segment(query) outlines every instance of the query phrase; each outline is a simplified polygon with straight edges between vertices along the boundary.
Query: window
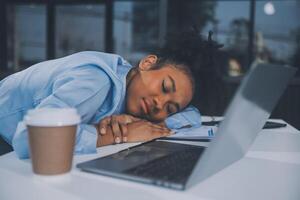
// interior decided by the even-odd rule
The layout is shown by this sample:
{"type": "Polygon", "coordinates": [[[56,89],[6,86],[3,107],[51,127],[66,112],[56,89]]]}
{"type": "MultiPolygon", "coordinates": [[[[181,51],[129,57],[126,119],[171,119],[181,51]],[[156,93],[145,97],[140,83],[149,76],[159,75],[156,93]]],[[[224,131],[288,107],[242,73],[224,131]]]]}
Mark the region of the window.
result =
{"type": "Polygon", "coordinates": [[[56,8],[56,57],[60,57],[68,55],[80,51],[90,50],[101,51],[105,51],[105,5],[69,5],[59,6],[59,4],[56,8]]]}
{"type": "Polygon", "coordinates": [[[300,2],[295,0],[288,1],[259,1],[256,3],[255,30],[255,58],[265,62],[268,62],[280,64],[288,64],[294,66],[300,66],[300,11],[300,2]]]}
{"type": "Polygon", "coordinates": [[[120,2],[116,1],[114,4],[114,14],[113,18],[114,22],[114,49],[116,53],[121,55],[132,63],[135,63],[144,56],[152,52],[157,49],[159,38],[159,4],[157,1],[137,2],[139,1],[120,2]]]}
{"type": "Polygon", "coordinates": [[[8,68],[14,71],[18,71],[31,65],[46,59],[46,50],[45,46],[46,40],[46,23],[45,6],[32,4],[30,5],[11,5],[7,6],[7,21],[8,19],[7,35],[8,39],[7,43],[8,47],[8,68]]]}
{"type": "Polygon", "coordinates": [[[208,21],[205,26],[202,30],[203,35],[207,35],[207,34],[211,29],[213,32],[213,39],[219,43],[224,45],[223,49],[226,53],[228,57],[227,63],[222,70],[225,75],[234,76],[238,76],[245,72],[248,68],[249,54],[248,56],[249,34],[249,25],[250,21],[249,16],[250,1],[216,1],[213,6],[214,9],[211,11],[213,16],[212,20],[208,21]]]}

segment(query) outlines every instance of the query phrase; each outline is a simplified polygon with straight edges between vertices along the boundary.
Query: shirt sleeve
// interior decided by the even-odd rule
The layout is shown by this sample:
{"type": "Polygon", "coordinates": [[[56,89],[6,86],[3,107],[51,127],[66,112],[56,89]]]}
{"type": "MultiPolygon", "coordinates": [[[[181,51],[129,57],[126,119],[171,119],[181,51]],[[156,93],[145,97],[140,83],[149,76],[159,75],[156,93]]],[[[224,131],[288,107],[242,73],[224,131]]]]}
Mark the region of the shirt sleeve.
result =
{"type": "MultiPolygon", "coordinates": [[[[103,104],[110,89],[111,85],[110,79],[106,73],[100,69],[95,67],[83,67],[64,74],[66,75],[60,77],[54,82],[52,94],[42,100],[36,108],[44,108],[48,107],[57,108],[65,108],[67,107],[76,108],[81,117],[81,123],[77,128],[75,149],[75,153],[79,154],[96,152],[97,132],[96,128],[92,125],[89,125],[88,122],[92,117],[99,107],[103,104]]],[[[29,149],[26,125],[23,120],[18,124],[12,143],[13,147],[19,158],[29,158],[29,149]]]]}
{"type": "Polygon", "coordinates": [[[173,115],[172,115],[165,120],[165,122],[168,128],[173,129],[179,129],[185,127],[201,126],[201,117],[200,113],[197,108],[191,105],[190,105],[182,111],[173,115]]]}

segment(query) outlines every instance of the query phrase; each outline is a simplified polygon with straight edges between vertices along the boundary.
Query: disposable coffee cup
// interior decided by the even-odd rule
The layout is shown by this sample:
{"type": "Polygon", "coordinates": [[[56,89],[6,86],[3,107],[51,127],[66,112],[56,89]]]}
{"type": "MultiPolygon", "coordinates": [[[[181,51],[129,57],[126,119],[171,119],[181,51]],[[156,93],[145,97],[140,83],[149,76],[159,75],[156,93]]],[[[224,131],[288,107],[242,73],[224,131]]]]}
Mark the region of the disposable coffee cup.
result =
{"type": "Polygon", "coordinates": [[[54,175],[63,174],[69,172],[72,166],[73,153],[74,149],[77,125],[80,123],[80,117],[77,113],[76,109],[68,108],[44,108],[42,109],[38,109],[30,110],[25,117],[25,121],[28,130],[29,146],[33,172],[40,175],[54,175]]]}

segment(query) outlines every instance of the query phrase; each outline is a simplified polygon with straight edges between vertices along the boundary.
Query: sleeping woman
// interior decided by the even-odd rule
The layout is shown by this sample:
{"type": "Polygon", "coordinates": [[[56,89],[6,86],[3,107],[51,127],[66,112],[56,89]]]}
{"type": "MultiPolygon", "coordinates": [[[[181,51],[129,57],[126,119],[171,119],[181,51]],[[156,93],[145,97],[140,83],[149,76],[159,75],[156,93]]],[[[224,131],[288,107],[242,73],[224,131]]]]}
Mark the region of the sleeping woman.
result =
{"type": "Polygon", "coordinates": [[[26,127],[23,118],[29,109],[50,108],[76,108],[81,117],[81,124],[77,127],[75,153],[79,154],[96,152],[96,148],[100,146],[125,142],[135,142],[146,141],[171,134],[172,130],[188,125],[197,125],[201,123],[199,110],[189,104],[195,92],[195,80],[190,69],[192,64],[204,56],[209,56],[205,52],[211,42],[202,39],[198,33],[191,31],[169,39],[164,47],[157,52],[146,56],[134,67],[118,55],[91,51],[81,52],[58,59],[45,61],[34,65],[24,70],[9,76],[0,82],[0,136],[12,146],[19,158],[29,158],[29,153],[26,127]],[[186,45],[181,45],[183,41],[186,45]]]}

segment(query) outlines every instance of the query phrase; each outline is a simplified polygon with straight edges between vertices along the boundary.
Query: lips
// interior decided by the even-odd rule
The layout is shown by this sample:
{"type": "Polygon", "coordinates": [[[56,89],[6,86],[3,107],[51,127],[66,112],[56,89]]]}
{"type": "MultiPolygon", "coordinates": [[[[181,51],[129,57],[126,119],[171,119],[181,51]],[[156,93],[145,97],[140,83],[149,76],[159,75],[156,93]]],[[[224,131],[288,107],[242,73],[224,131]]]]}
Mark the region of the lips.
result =
{"type": "Polygon", "coordinates": [[[148,101],[144,98],[142,98],[141,101],[141,106],[144,113],[145,114],[149,114],[150,108],[148,101]]]}

